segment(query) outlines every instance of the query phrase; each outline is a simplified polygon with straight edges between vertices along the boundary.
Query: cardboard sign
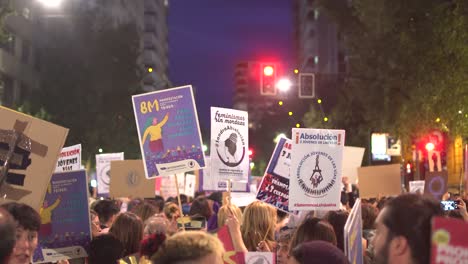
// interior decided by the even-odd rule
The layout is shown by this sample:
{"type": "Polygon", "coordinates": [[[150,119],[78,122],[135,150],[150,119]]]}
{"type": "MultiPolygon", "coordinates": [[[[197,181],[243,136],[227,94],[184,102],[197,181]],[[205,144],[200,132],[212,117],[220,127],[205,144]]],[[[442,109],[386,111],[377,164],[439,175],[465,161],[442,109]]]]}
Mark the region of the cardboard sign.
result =
{"type": "Polygon", "coordinates": [[[112,179],[110,182],[110,197],[125,197],[136,196],[144,198],[154,198],[155,194],[155,179],[147,179],[145,175],[143,160],[124,160],[122,161],[111,161],[110,174],[112,179]]]}
{"type": "Polygon", "coordinates": [[[347,256],[350,263],[355,264],[362,264],[363,262],[362,234],[362,223],[361,204],[361,200],[357,199],[344,226],[345,251],[345,255],[347,256]]]}
{"type": "Polygon", "coordinates": [[[289,176],[291,161],[291,152],[292,140],[285,138],[280,138],[276,146],[258,190],[256,197],[259,200],[272,205],[282,211],[289,212],[288,206],[289,202],[289,176]]]}
{"type": "Polygon", "coordinates": [[[226,190],[226,182],[230,179],[233,185],[232,191],[248,191],[250,168],[248,150],[248,113],[244,111],[230,109],[211,107],[211,143],[210,147],[211,153],[211,170],[210,177],[212,178],[210,182],[213,186],[208,186],[204,183],[208,190],[218,191],[221,190],[226,190]]]}
{"type": "Polygon", "coordinates": [[[414,193],[423,194],[424,192],[425,181],[409,181],[409,191],[410,193],[414,193]]]}
{"type": "Polygon", "coordinates": [[[440,171],[436,172],[427,172],[425,175],[425,184],[424,193],[432,195],[435,199],[440,200],[441,200],[442,196],[447,192],[448,188],[448,175],[447,171],[440,171]]]}
{"type": "Polygon", "coordinates": [[[340,206],[341,185],[341,168],[345,135],[345,130],[302,129],[292,128],[292,134],[293,138],[292,151],[291,171],[290,176],[289,210],[338,210],[340,206]]]}
{"type": "Polygon", "coordinates": [[[97,191],[98,195],[105,196],[109,195],[109,189],[111,178],[110,171],[111,161],[120,160],[124,160],[124,153],[122,152],[120,153],[114,153],[100,154],[96,155],[96,167],[97,187],[97,191]]]}
{"type": "Polygon", "coordinates": [[[57,162],[57,166],[55,170],[55,172],[62,172],[80,170],[82,165],[81,162],[82,158],[81,157],[81,144],[79,144],[72,146],[63,148],[60,154],[59,158],[57,162]]]}
{"type": "Polygon", "coordinates": [[[0,114],[1,118],[0,127],[0,197],[2,197],[0,203],[13,202],[18,202],[27,204],[37,210],[40,209],[48,184],[56,166],[56,162],[65,140],[68,133],[68,129],[44,121],[9,109],[4,107],[0,107],[0,114]]]}
{"type": "Polygon", "coordinates": [[[430,264],[441,264],[464,263],[468,263],[468,223],[461,220],[451,218],[439,217],[435,217],[432,219],[431,260],[430,264]]]}
{"type": "Polygon", "coordinates": [[[67,259],[87,257],[87,249],[91,240],[90,217],[88,202],[88,187],[86,173],[84,170],[77,171],[57,173],[52,176],[40,213],[42,222],[39,232],[39,244],[34,253],[33,259],[33,263],[55,262],[60,260],[67,259]]]}
{"type": "Polygon", "coordinates": [[[133,105],[142,155],[145,166],[145,170],[147,178],[151,178],[164,175],[172,175],[198,169],[205,167],[205,161],[196,108],[191,85],[158,91],[132,96],[133,105]]]}
{"type": "Polygon", "coordinates": [[[344,148],[343,155],[342,172],[342,176],[346,176],[349,178],[349,182],[353,184],[357,184],[357,169],[362,166],[362,161],[365,150],[365,148],[345,146],[344,148]]]}
{"type": "Polygon", "coordinates": [[[390,165],[371,166],[358,168],[360,198],[375,198],[381,196],[390,196],[397,195],[401,193],[401,177],[400,164],[394,164],[390,165]]]}

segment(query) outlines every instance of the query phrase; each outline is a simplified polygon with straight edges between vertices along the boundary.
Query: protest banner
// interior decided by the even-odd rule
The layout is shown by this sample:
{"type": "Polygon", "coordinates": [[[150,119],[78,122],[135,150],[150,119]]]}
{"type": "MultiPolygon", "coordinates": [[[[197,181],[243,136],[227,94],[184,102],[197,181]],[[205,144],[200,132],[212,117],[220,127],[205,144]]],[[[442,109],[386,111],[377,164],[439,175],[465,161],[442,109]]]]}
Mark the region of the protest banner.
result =
{"type": "Polygon", "coordinates": [[[401,177],[400,164],[394,164],[390,165],[371,166],[358,168],[360,198],[376,198],[380,196],[390,196],[397,195],[401,193],[401,177]]]}
{"type": "Polygon", "coordinates": [[[425,184],[424,193],[433,196],[436,200],[441,200],[443,195],[448,191],[448,175],[447,171],[439,171],[435,172],[426,172],[425,177],[425,184]]]}
{"type": "Polygon", "coordinates": [[[118,160],[124,160],[124,152],[116,153],[96,154],[96,167],[97,187],[97,191],[98,195],[103,196],[107,196],[109,193],[109,188],[111,179],[110,170],[111,161],[118,160]]]}
{"type": "Polygon", "coordinates": [[[409,191],[410,193],[414,193],[423,194],[424,192],[425,181],[409,181],[409,191]]]}
{"type": "Polygon", "coordinates": [[[117,161],[111,161],[110,174],[112,180],[110,182],[110,198],[137,196],[143,198],[154,198],[155,194],[155,179],[147,179],[145,175],[143,160],[121,160],[117,161]]]}
{"type": "Polygon", "coordinates": [[[347,177],[349,178],[349,182],[352,184],[356,184],[357,182],[357,169],[361,166],[363,157],[365,150],[365,148],[346,146],[345,145],[343,152],[342,173],[342,177],[346,176],[347,177]]]}
{"type": "Polygon", "coordinates": [[[344,130],[301,129],[293,128],[292,133],[293,138],[291,167],[289,193],[289,210],[338,210],[340,206],[341,185],[341,168],[345,134],[344,130]]]}
{"type": "Polygon", "coordinates": [[[205,161],[196,108],[191,85],[190,85],[132,96],[133,107],[136,121],[141,151],[145,167],[146,178],[151,178],[164,175],[171,175],[199,169],[205,167],[205,161]]]}
{"type": "Polygon", "coordinates": [[[431,264],[443,264],[464,263],[468,263],[468,223],[462,220],[452,218],[440,217],[434,217],[432,220],[431,257],[431,264]]]}
{"type": "Polygon", "coordinates": [[[245,264],[261,264],[259,263],[266,264],[274,264],[276,263],[274,255],[272,252],[246,252],[244,256],[245,256],[245,264]]]}
{"type": "Polygon", "coordinates": [[[289,196],[289,174],[291,162],[291,152],[292,140],[285,138],[280,138],[275,148],[259,187],[256,195],[256,199],[272,205],[277,208],[285,212],[288,212],[289,196]]]}
{"type": "Polygon", "coordinates": [[[361,205],[361,201],[358,197],[348,217],[344,227],[345,250],[345,254],[348,258],[351,264],[362,264],[363,262],[362,232],[362,222],[361,205]]]}
{"type": "Polygon", "coordinates": [[[68,129],[56,125],[0,106],[0,114],[1,118],[0,127],[0,197],[2,197],[0,203],[15,202],[26,203],[36,210],[40,209],[48,184],[56,166],[57,158],[62,148],[68,133],[68,129]]]}
{"type": "Polygon", "coordinates": [[[55,170],[55,172],[60,172],[71,171],[80,170],[82,166],[81,161],[82,160],[81,155],[81,144],[76,144],[78,145],[75,145],[63,148],[60,154],[59,158],[57,162],[57,166],[55,170]]]}
{"type": "Polygon", "coordinates": [[[34,253],[33,260],[34,263],[56,262],[60,260],[87,257],[87,250],[91,240],[90,219],[90,215],[88,203],[88,188],[86,170],[79,170],[77,171],[54,173],[51,179],[41,209],[39,210],[41,218],[41,226],[39,232],[39,243],[34,253]]]}
{"type": "Polygon", "coordinates": [[[248,113],[244,111],[223,108],[211,107],[211,143],[210,147],[211,153],[211,168],[209,181],[205,182],[206,176],[204,179],[204,190],[217,191],[222,191],[226,190],[226,183],[229,178],[232,182],[232,191],[235,192],[237,191],[244,192],[248,191],[250,168],[248,150],[248,113]]]}

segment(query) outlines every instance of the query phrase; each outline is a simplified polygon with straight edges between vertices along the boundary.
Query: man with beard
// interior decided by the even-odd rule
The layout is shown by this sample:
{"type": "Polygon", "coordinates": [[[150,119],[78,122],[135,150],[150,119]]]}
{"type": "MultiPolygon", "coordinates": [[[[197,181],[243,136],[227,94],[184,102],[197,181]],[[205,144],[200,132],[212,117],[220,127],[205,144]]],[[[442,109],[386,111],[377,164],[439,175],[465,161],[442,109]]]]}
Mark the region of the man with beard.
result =
{"type": "Polygon", "coordinates": [[[403,194],[387,202],[384,208],[380,213],[376,221],[376,232],[373,241],[375,256],[374,263],[379,264],[425,264],[430,262],[430,253],[431,219],[435,216],[442,216],[444,212],[438,202],[430,197],[426,197],[415,194],[403,194]]]}

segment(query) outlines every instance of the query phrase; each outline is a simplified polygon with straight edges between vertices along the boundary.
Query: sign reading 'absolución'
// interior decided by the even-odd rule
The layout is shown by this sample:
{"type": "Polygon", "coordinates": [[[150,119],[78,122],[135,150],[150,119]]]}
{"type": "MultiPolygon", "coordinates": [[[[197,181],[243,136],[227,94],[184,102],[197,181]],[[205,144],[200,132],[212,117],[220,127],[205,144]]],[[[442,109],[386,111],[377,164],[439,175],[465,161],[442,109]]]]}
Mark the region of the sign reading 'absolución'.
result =
{"type": "Polygon", "coordinates": [[[293,137],[291,167],[289,205],[289,210],[335,210],[339,209],[340,201],[340,195],[341,167],[345,134],[345,130],[297,129],[293,127],[292,132],[293,137]]]}

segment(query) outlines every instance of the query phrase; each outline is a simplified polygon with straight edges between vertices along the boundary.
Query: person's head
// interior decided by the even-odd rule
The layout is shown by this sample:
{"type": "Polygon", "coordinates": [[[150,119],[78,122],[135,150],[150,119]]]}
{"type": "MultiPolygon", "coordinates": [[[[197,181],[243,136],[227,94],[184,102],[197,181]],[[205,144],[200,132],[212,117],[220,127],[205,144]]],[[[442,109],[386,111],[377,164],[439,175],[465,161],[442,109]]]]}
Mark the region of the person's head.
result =
{"type": "Polygon", "coordinates": [[[291,258],[289,263],[294,264],[320,264],[324,263],[331,264],[346,264],[350,263],[342,251],[329,243],[322,241],[309,241],[300,244],[291,250],[291,258]]]}
{"type": "Polygon", "coordinates": [[[101,230],[100,223],[98,215],[94,210],[90,210],[90,216],[91,226],[92,236],[93,238],[98,236],[99,235],[100,235],[101,230]]]}
{"type": "Polygon", "coordinates": [[[124,257],[123,253],[124,247],[120,241],[111,234],[104,234],[94,238],[91,242],[89,247],[88,258],[88,264],[113,264],[117,263],[118,259],[124,257]]]}
{"type": "Polygon", "coordinates": [[[188,199],[187,195],[183,194],[180,194],[180,196],[181,204],[185,204],[188,203],[188,199]]]}
{"type": "Polygon", "coordinates": [[[213,214],[210,204],[207,198],[205,197],[197,197],[192,203],[189,213],[190,216],[197,215],[205,217],[207,221],[213,214]]]}
{"type": "Polygon", "coordinates": [[[225,205],[221,207],[220,208],[217,215],[218,217],[217,219],[218,223],[218,227],[222,227],[225,223],[228,218],[231,214],[239,221],[240,225],[242,225],[242,212],[240,208],[233,204],[228,205],[225,205]]]}
{"type": "Polygon", "coordinates": [[[333,228],[327,221],[314,217],[306,217],[303,221],[298,227],[293,236],[291,242],[290,246],[290,250],[294,249],[297,246],[302,243],[309,241],[319,240],[328,242],[335,246],[337,245],[337,241],[335,233],[333,228]]]}
{"type": "Polygon", "coordinates": [[[101,225],[108,227],[110,227],[112,224],[116,216],[120,211],[120,210],[115,201],[109,200],[100,200],[95,204],[94,209],[94,210],[98,215],[101,225]]]}
{"type": "Polygon", "coordinates": [[[277,264],[286,264],[288,260],[289,252],[290,248],[289,247],[294,231],[291,229],[286,229],[288,230],[281,231],[279,237],[277,241],[276,254],[277,252],[277,264]]]}
{"type": "Polygon", "coordinates": [[[254,201],[245,208],[243,215],[242,225],[241,227],[242,237],[246,247],[250,251],[255,251],[259,243],[264,240],[269,241],[274,241],[274,233],[276,225],[276,209],[270,205],[259,201],[254,201]]]}
{"type": "Polygon", "coordinates": [[[158,120],[155,116],[154,118],[153,116],[152,125],[157,125],[158,124],[158,120]]]}
{"type": "Polygon", "coordinates": [[[178,233],[166,240],[155,255],[152,258],[153,263],[170,264],[203,264],[207,263],[214,264],[222,264],[223,260],[222,256],[224,252],[223,246],[219,239],[203,231],[192,231],[186,232],[178,233]]]}
{"type": "Polygon", "coordinates": [[[431,220],[433,216],[440,216],[444,214],[439,202],[430,197],[422,196],[415,194],[404,194],[387,201],[385,206],[377,218],[376,223],[376,233],[372,241],[374,246],[375,258],[375,263],[390,263],[407,264],[405,263],[418,264],[429,263],[430,248],[431,220]]]}
{"type": "Polygon", "coordinates": [[[143,224],[140,218],[136,215],[130,212],[126,212],[118,215],[109,231],[112,234],[123,244],[124,248],[124,254],[125,256],[133,254],[138,252],[141,241],[143,237],[143,224]]]}
{"type": "Polygon", "coordinates": [[[206,195],[205,191],[196,191],[194,195],[194,199],[195,199],[200,196],[206,196],[206,195]]]}
{"type": "Polygon", "coordinates": [[[332,226],[337,240],[337,247],[344,251],[344,227],[348,218],[349,214],[348,212],[344,211],[330,211],[325,215],[324,220],[326,220],[332,226]]]}
{"type": "Polygon", "coordinates": [[[158,195],[156,195],[153,203],[156,207],[158,209],[158,213],[163,213],[165,202],[163,197],[158,195]]]}
{"type": "Polygon", "coordinates": [[[208,199],[218,203],[220,205],[224,204],[223,203],[222,198],[223,200],[223,197],[222,192],[218,191],[219,192],[214,192],[212,193],[207,197],[208,199]]]}
{"type": "Polygon", "coordinates": [[[172,221],[180,217],[181,215],[179,207],[174,203],[167,203],[164,208],[164,213],[167,219],[171,221],[172,221]]]}
{"type": "Polygon", "coordinates": [[[40,215],[32,208],[25,204],[12,202],[1,205],[2,208],[9,212],[15,222],[16,234],[16,240],[14,248],[9,260],[9,264],[13,264],[30,263],[31,258],[38,243],[38,233],[41,223],[40,215]]]}
{"type": "Polygon", "coordinates": [[[158,209],[149,202],[145,201],[142,202],[131,211],[140,217],[143,222],[158,212],[158,209]]]}
{"type": "Polygon", "coordinates": [[[363,230],[367,230],[374,229],[374,227],[376,216],[375,208],[370,204],[362,204],[361,206],[362,222],[362,226],[363,230]]]}
{"type": "Polygon", "coordinates": [[[13,251],[15,244],[16,239],[15,238],[15,230],[16,228],[15,223],[11,215],[4,209],[0,208],[0,263],[8,263],[8,260],[13,251]]]}
{"type": "Polygon", "coordinates": [[[145,257],[148,259],[155,253],[156,253],[161,246],[163,244],[167,237],[165,234],[152,234],[147,236],[141,241],[140,246],[140,252],[139,252],[141,257],[145,257]]]}
{"type": "Polygon", "coordinates": [[[143,233],[144,237],[154,234],[160,234],[171,235],[177,230],[173,230],[172,231],[170,222],[164,217],[159,215],[158,215],[148,218],[144,223],[144,231],[143,233]]]}

